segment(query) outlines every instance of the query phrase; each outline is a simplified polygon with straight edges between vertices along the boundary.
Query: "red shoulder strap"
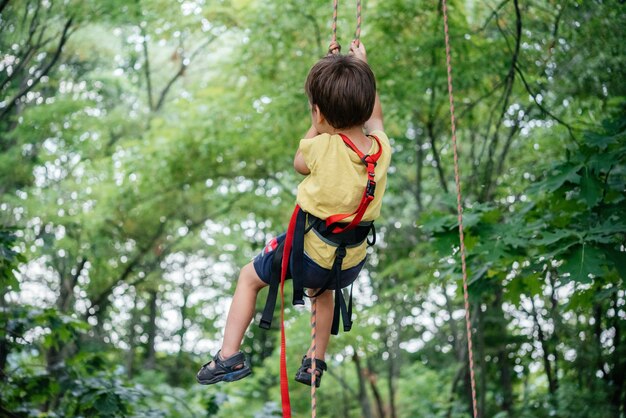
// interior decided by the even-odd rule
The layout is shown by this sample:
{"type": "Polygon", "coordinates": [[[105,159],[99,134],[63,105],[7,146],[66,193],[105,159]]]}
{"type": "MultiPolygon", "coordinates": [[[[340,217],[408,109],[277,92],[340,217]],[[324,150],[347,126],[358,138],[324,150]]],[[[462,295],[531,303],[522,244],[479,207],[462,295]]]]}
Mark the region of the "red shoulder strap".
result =
{"type": "Polygon", "coordinates": [[[375,178],[375,166],[382,153],[382,147],[380,141],[376,136],[372,136],[378,145],[378,151],[372,155],[366,155],[361,152],[347,136],[340,134],[341,137],[345,144],[355,152],[366,166],[368,179],[364,192],[358,207],[354,212],[341,214],[332,215],[326,219],[326,225],[329,226],[350,216],[355,215],[352,221],[347,225],[343,227],[335,227],[332,233],[340,233],[354,228],[360,223],[369,204],[374,198],[374,194],[376,185],[375,178]]]}

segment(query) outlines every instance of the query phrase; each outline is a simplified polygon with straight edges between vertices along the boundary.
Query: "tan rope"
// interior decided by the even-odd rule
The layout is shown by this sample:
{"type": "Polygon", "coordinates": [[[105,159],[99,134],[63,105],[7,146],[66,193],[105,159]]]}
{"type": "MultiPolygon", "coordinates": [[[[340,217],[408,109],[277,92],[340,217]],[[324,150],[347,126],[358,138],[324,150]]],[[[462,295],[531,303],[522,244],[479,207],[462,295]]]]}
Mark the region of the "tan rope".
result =
{"type": "Polygon", "coordinates": [[[333,4],[332,27],[331,25],[332,35],[331,42],[329,46],[328,53],[329,55],[333,54],[337,54],[341,52],[341,47],[337,40],[337,36],[336,34],[337,30],[338,8],[338,0],[334,0],[333,4]]]}
{"type": "Polygon", "coordinates": [[[357,16],[356,14],[357,22],[357,26],[355,32],[355,39],[357,43],[357,46],[360,42],[361,26],[361,0],[357,0],[357,16]]]}
{"type": "Polygon", "coordinates": [[[312,341],[311,348],[311,406],[312,418],[316,418],[316,382],[317,378],[316,367],[316,320],[317,298],[315,297],[311,299],[311,339],[312,341]]]}
{"type": "Polygon", "coordinates": [[[470,316],[470,311],[466,262],[466,251],[464,243],[464,234],[462,218],[463,212],[457,146],[456,125],[454,109],[454,103],[452,75],[451,52],[449,38],[448,17],[447,0],[442,0],[444,23],[445,41],[446,59],[448,82],[449,103],[451,118],[451,127],[454,161],[454,170],[457,195],[457,213],[459,228],[460,250],[462,266],[463,289],[468,352],[470,375],[473,417],[478,418],[476,388],[472,340],[472,334],[470,316]]]}
{"type": "MultiPolygon", "coordinates": [[[[336,54],[340,53],[341,49],[341,45],[337,42],[337,31],[338,9],[338,0],[333,0],[333,10],[331,30],[332,35],[328,50],[328,55],[336,54]]],[[[356,40],[357,46],[360,41],[362,21],[362,4],[361,0],[357,0],[357,7],[356,18],[357,22],[354,39],[356,40]]]]}

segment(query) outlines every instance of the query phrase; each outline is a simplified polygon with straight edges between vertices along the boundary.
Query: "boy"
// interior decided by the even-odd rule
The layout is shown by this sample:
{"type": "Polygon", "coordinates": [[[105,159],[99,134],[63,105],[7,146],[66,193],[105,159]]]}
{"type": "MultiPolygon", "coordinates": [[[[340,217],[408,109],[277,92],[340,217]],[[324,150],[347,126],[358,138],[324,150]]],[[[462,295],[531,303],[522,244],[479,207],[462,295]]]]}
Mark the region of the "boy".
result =
{"type": "MultiPolygon", "coordinates": [[[[364,45],[353,40],[348,56],[330,55],[317,62],[309,73],[305,85],[310,104],[312,125],[302,140],[294,158],[294,169],[307,177],[298,186],[297,203],[310,219],[326,219],[337,214],[350,214],[335,225],[343,226],[354,218],[353,213],[364,195],[364,186],[368,176],[365,163],[359,156],[379,155],[371,178],[376,190],[365,209],[362,219],[366,225],[366,236],[372,221],[379,216],[391,153],[389,142],[383,131],[383,119],[374,76],[368,65],[364,45]],[[341,135],[348,138],[355,149],[350,148],[341,135]]],[[[243,354],[239,349],[245,332],[253,317],[258,292],[270,283],[272,264],[279,245],[285,238],[284,234],[271,241],[261,254],[242,268],[227,319],[222,346],[212,361],[204,365],[197,375],[198,383],[205,384],[239,380],[250,374],[251,370],[243,354]]],[[[325,353],[330,337],[334,312],[338,299],[333,300],[333,290],[329,289],[328,278],[334,265],[337,247],[314,228],[307,228],[304,238],[304,254],[299,281],[314,294],[320,293],[317,298],[316,363],[317,387],[326,368],[325,353]]],[[[365,237],[361,237],[360,241],[347,246],[339,264],[341,280],[337,279],[337,289],[351,285],[364,265],[367,245],[365,237]]],[[[296,376],[298,382],[311,385],[311,354],[309,349],[296,376]]]]}

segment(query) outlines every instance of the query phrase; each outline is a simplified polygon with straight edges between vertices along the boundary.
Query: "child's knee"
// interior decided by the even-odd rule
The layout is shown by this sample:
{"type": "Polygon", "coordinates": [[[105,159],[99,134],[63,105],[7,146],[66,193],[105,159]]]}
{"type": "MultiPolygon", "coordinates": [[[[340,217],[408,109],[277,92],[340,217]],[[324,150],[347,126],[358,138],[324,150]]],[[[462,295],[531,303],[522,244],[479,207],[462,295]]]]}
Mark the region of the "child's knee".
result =
{"type": "MultiPolygon", "coordinates": [[[[333,299],[334,294],[333,290],[325,290],[325,291],[318,295],[317,297],[318,301],[326,302],[328,301],[332,301],[333,299]]],[[[319,289],[312,289],[308,292],[311,296],[312,295],[319,293],[319,289]]]]}
{"type": "Polygon", "coordinates": [[[239,286],[240,284],[258,291],[268,285],[261,280],[256,271],[251,261],[241,269],[238,281],[239,286]]]}

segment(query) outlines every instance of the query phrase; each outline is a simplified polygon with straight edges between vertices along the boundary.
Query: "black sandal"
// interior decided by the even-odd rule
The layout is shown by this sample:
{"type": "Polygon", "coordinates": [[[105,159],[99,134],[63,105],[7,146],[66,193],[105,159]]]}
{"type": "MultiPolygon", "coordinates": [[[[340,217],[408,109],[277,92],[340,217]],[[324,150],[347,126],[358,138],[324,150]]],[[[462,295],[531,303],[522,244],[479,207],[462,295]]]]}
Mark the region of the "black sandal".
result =
{"type": "MultiPolygon", "coordinates": [[[[295,380],[306,385],[311,386],[311,375],[308,371],[312,366],[312,359],[307,357],[305,355],[302,360],[302,364],[296,373],[295,380]]],[[[322,376],[323,376],[323,372],[327,370],[327,364],[322,360],[316,358],[316,367],[315,371],[319,374],[316,378],[315,384],[317,389],[320,385],[322,376]]]]}
{"type": "Polygon", "coordinates": [[[220,351],[213,357],[214,367],[210,368],[211,361],[203,365],[196,376],[198,383],[205,385],[213,384],[221,381],[230,382],[239,380],[251,374],[251,369],[243,353],[239,352],[226,359],[222,359],[220,356],[220,351]],[[236,367],[241,365],[241,367],[236,367]]]}

